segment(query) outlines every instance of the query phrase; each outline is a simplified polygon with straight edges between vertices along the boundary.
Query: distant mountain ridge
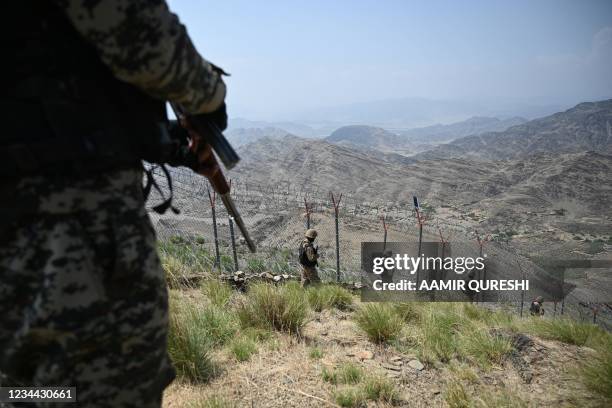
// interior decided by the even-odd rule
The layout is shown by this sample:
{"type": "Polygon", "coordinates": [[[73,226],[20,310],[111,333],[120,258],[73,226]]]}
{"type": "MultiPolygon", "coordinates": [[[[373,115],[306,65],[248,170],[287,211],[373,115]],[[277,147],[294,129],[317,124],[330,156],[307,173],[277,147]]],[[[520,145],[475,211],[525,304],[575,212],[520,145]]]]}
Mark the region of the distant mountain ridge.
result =
{"type": "Polygon", "coordinates": [[[445,143],[467,135],[474,135],[489,131],[504,130],[515,125],[525,123],[526,119],[517,117],[501,120],[497,118],[483,117],[473,117],[464,121],[445,125],[440,124],[426,127],[407,130],[396,133],[377,127],[361,125],[353,125],[341,127],[328,136],[325,140],[331,143],[349,146],[362,149],[369,149],[373,148],[385,152],[396,152],[408,155],[430,149],[441,143],[445,143]]]}
{"type": "Polygon", "coordinates": [[[587,151],[612,152],[612,99],[603,101],[582,103],[568,110],[545,117],[514,126],[502,132],[490,132],[464,137],[415,156],[416,159],[439,159],[459,157],[471,159],[490,160],[515,159],[541,153],[571,153],[587,151]]]}

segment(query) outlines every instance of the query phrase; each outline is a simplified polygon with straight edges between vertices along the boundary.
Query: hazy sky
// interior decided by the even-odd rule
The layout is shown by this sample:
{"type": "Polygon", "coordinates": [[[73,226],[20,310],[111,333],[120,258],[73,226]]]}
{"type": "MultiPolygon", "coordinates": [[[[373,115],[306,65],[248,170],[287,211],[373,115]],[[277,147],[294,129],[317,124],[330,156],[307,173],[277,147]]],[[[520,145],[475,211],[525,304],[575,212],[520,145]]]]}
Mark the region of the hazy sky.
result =
{"type": "Polygon", "coordinates": [[[309,108],[402,97],[421,97],[437,99],[476,100],[503,99],[548,104],[567,104],[612,97],[612,0],[602,0],[414,1],[322,1],[316,0],[292,1],[170,0],[170,6],[181,18],[203,56],[230,71],[228,102],[230,115],[259,119],[287,118],[309,108]]]}

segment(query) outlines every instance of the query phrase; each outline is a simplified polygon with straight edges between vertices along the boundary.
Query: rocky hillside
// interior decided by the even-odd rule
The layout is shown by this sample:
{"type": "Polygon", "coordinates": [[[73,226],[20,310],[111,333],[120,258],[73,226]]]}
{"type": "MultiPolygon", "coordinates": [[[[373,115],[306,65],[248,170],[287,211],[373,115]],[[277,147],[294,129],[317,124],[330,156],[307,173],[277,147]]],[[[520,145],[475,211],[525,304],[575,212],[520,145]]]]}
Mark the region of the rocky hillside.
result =
{"type": "Polygon", "coordinates": [[[485,160],[517,159],[540,153],[573,153],[587,151],[612,152],[612,100],[582,103],[566,111],[562,112],[515,126],[503,132],[493,132],[465,137],[416,156],[417,159],[439,159],[457,157],[485,160]]]}
{"type": "Polygon", "coordinates": [[[288,132],[282,129],[273,127],[266,127],[262,128],[235,128],[228,131],[225,134],[232,146],[237,147],[245,145],[259,140],[263,138],[276,139],[291,135],[288,132]]]}
{"type": "Polygon", "coordinates": [[[404,143],[404,139],[395,134],[380,128],[370,126],[356,125],[340,127],[324,140],[331,143],[357,147],[374,149],[382,151],[395,151],[398,147],[404,143]]]}

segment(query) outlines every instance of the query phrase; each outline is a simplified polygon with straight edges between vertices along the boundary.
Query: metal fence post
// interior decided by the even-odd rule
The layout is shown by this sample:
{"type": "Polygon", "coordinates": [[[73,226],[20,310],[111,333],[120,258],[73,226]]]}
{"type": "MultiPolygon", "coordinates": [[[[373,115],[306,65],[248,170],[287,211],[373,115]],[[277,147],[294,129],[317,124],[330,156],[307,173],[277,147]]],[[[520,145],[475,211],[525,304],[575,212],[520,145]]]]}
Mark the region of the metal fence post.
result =
{"type": "MultiPolygon", "coordinates": [[[[423,225],[425,221],[424,215],[420,211],[418,200],[416,196],[413,196],[414,206],[415,211],[418,225],[419,229],[419,238],[417,258],[421,258],[422,244],[423,225]]],[[[416,273],[416,284],[418,289],[420,282],[420,262],[419,262],[416,273]]]]}
{"type": "Polygon", "coordinates": [[[331,196],[334,208],[335,218],[335,227],[336,249],[336,264],[337,282],[340,283],[340,254],[339,233],[339,213],[338,209],[342,198],[342,192],[340,195],[336,203],[335,197],[333,193],[331,193],[331,196]]]}
{"type": "Polygon", "coordinates": [[[386,250],[388,227],[386,223],[386,216],[382,214],[381,218],[383,225],[384,232],[383,241],[383,255],[386,250]]]}
{"type": "Polygon", "coordinates": [[[233,218],[229,216],[229,225],[230,233],[232,248],[234,264],[234,271],[236,271],[239,269],[236,248],[235,237],[233,223],[233,218]]]}
{"type": "MultiPolygon", "coordinates": [[[[521,291],[520,311],[520,315],[521,319],[523,317],[524,299],[525,292],[523,288],[521,291]]],[[[517,264],[521,273],[523,280],[525,279],[525,274],[522,269],[520,265],[520,263],[517,259],[517,264]]]]}
{"type": "Polygon", "coordinates": [[[214,267],[220,268],[220,260],[219,247],[218,234],[216,218],[215,204],[216,198],[216,193],[214,190],[211,195],[210,189],[207,188],[209,198],[211,206],[212,213],[213,229],[215,248],[215,262],[214,267]]]}

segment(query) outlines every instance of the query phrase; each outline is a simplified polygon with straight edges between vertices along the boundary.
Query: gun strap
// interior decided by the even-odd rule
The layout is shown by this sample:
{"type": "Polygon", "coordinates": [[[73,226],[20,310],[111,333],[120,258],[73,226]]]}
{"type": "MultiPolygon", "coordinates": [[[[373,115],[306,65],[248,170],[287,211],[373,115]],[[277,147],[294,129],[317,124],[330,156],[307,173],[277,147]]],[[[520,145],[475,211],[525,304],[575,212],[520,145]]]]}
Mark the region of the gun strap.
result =
{"type": "Polygon", "coordinates": [[[174,214],[178,214],[181,212],[172,205],[173,193],[172,178],[166,166],[162,164],[159,166],[155,165],[150,168],[145,170],[147,180],[146,184],[143,188],[144,199],[147,200],[147,199],[153,186],[163,199],[162,203],[152,207],[155,212],[159,214],[163,214],[170,208],[174,214]],[[166,176],[169,192],[169,197],[165,199],[165,196],[154,177],[154,169],[160,167],[166,176]]]}

